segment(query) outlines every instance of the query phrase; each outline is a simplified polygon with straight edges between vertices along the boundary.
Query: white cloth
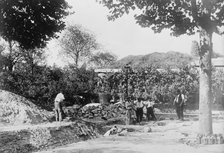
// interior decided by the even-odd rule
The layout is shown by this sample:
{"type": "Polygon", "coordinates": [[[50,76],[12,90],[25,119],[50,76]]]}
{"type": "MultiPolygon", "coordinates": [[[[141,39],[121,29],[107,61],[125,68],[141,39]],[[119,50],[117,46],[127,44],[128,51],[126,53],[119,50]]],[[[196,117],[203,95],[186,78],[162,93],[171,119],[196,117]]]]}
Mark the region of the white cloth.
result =
{"type": "Polygon", "coordinates": [[[55,99],[55,102],[61,102],[65,99],[63,94],[62,93],[58,93],[55,99]]]}
{"type": "Polygon", "coordinates": [[[145,101],[144,104],[147,108],[152,107],[153,107],[155,103],[153,102],[155,101],[145,101]]]}
{"type": "Polygon", "coordinates": [[[136,106],[136,108],[142,108],[143,106],[143,102],[141,100],[140,102],[136,101],[134,102],[136,106]]]}
{"type": "MultiPolygon", "coordinates": [[[[184,102],[185,104],[186,100],[184,94],[181,94],[182,102],[184,102]]],[[[178,94],[175,98],[174,102],[176,103],[180,103],[179,102],[178,100],[179,96],[178,94]]]]}

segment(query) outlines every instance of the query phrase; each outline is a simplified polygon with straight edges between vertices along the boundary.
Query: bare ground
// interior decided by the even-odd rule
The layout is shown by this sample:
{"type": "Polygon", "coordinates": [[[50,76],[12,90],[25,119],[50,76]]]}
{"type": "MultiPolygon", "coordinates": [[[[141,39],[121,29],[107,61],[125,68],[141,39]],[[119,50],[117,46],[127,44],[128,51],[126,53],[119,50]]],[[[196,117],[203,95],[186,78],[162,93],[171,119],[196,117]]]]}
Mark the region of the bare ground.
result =
{"type": "MultiPolygon", "coordinates": [[[[199,145],[192,143],[185,144],[190,140],[194,141],[198,130],[198,121],[190,121],[165,120],[160,122],[165,122],[166,126],[158,126],[157,122],[145,122],[144,125],[133,125],[127,126],[117,125],[123,128],[134,129],[134,132],[128,132],[126,136],[122,136],[114,135],[107,137],[102,137],[95,139],[85,141],[71,144],[50,150],[38,152],[41,153],[164,153],[162,152],[171,153],[224,153],[224,144],[208,145],[199,145]],[[143,132],[145,127],[150,127],[153,131],[148,133],[143,132]]],[[[220,133],[224,134],[224,122],[223,118],[218,120],[213,120],[213,129],[214,133],[220,133]]]]}

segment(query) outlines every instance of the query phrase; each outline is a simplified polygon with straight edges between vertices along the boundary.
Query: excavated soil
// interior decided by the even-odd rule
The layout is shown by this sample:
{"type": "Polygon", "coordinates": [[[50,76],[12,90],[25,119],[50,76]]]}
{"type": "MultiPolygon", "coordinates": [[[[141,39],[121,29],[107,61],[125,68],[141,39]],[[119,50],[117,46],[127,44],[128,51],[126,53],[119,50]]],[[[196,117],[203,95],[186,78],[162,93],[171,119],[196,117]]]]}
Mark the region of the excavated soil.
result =
{"type": "MultiPolygon", "coordinates": [[[[106,137],[102,136],[93,140],[89,140],[82,142],[74,143],[50,150],[39,152],[40,153],[150,153],[164,153],[162,152],[171,153],[224,153],[224,144],[206,145],[200,145],[195,143],[195,141],[198,129],[198,121],[188,120],[189,121],[165,120],[164,121],[154,122],[145,122],[144,125],[132,125],[128,126],[122,125],[116,125],[119,127],[128,129],[129,132],[123,136],[113,135],[106,137]],[[144,129],[149,126],[152,130],[151,132],[145,132],[144,129]],[[164,124],[158,124],[162,122],[164,124]]],[[[214,133],[220,133],[224,134],[224,119],[213,120],[213,125],[214,133]]]]}
{"type": "Polygon", "coordinates": [[[41,109],[25,98],[16,94],[4,90],[0,90],[0,125],[22,125],[27,124],[25,125],[32,124],[38,124],[42,123],[47,122],[53,117],[53,113],[45,110],[41,109]]]}

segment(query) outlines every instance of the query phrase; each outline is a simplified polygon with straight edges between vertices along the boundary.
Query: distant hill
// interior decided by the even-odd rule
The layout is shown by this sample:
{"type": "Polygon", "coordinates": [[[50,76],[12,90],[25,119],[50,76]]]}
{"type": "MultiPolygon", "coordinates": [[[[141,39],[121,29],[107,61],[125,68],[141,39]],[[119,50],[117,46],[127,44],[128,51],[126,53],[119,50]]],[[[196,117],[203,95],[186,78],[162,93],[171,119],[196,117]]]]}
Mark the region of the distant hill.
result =
{"type": "Polygon", "coordinates": [[[133,67],[144,67],[153,65],[159,68],[164,68],[168,67],[173,68],[177,68],[181,66],[189,64],[194,60],[193,57],[187,54],[180,53],[178,52],[170,51],[166,53],[161,53],[155,52],[150,54],[144,55],[140,55],[136,56],[130,55],[119,60],[111,67],[116,68],[120,68],[127,64],[129,64],[133,67]]]}

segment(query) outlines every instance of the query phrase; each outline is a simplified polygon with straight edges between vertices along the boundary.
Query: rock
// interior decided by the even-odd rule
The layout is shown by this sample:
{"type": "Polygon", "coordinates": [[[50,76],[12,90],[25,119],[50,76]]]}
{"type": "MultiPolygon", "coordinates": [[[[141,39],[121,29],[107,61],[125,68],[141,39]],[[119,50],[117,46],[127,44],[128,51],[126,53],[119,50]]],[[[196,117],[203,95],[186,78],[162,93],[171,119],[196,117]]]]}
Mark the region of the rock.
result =
{"type": "Polygon", "coordinates": [[[159,114],[162,113],[160,109],[156,108],[154,108],[154,112],[155,114],[159,114]]]}
{"type": "Polygon", "coordinates": [[[149,127],[144,127],[144,132],[147,133],[152,132],[152,129],[149,127]]]}
{"type": "Polygon", "coordinates": [[[115,118],[124,117],[124,116],[126,112],[122,103],[118,103],[114,104],[105,105],[97,103],[91,103],[93,104],[88,104],[83,107],[80,111],[82,115],[82,117],[89,119],[91,118],[93,119],[97,117],[102,117],[108,120],[108,119],[115,118]]]}
{"type": "Polygon", "coordinates": [[[161,117],[163,116],[159,117],[158,121],[159,120],[162,121],[160,120],[165,120],[165,117],[161,117]]]}
{"type": "Polygon", "coordinates": [[[119,136],[127,136],[128,132],[127,129],[125,129],[121,131],[118,135],[119,136]]]}
{"type": "Polygon", "coordinates": [[[167,124],[164,122],[157,122],[157,125],[160,126],[165,126],[167,124]]]}

